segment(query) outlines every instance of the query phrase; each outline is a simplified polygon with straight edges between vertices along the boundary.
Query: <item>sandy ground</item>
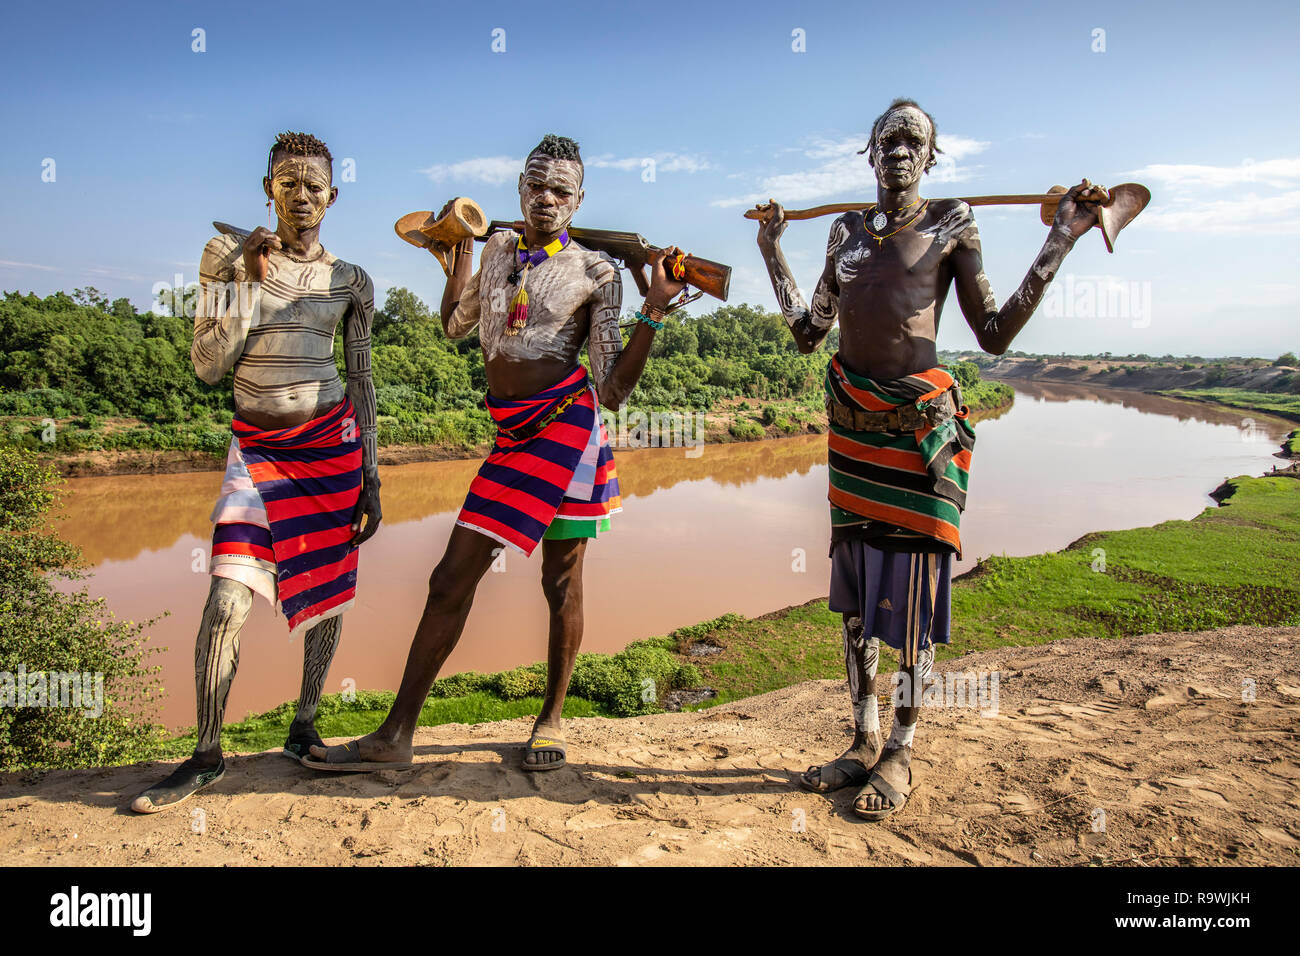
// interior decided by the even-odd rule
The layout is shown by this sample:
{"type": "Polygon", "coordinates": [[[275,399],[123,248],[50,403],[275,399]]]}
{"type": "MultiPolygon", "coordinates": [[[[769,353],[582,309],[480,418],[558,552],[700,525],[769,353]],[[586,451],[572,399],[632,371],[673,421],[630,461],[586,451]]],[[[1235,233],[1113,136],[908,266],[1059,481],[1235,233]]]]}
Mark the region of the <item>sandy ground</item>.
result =
{"type": "Polygon", "coordinates": [[[850,730],[843,682],[810,682],[705,712],[620,720],[586,719],[569,722],[570,766],[550,774],[525,774],[516,769],[528,721],[421,729],[416,737],[417,767],[411,771],[339,776],[312,773],[274,752],[234,757],[222,782],[170,812],[141,818],[125,810],[131,797],[168,770],[163,764],[50,773],[39,779],[0,777],[0,864],[110,864],[749,864],[1094,864],[1098,865],[1300,864],[1300,629],[1233,628],[1217,632],[1153,635],[1119,641],[1077,639],[969,655],[945,669],[999,674],[997,715],[953,707],[926,709],[917,737],[916,788],[905,810],[881,825],[858,821],[850,812],[853,789],[817,796],[792,787],[793,772],[838,754],[850,730]],[[1253,681],[1255,700],[1243,702],[1243,688],[1253,681]]]}

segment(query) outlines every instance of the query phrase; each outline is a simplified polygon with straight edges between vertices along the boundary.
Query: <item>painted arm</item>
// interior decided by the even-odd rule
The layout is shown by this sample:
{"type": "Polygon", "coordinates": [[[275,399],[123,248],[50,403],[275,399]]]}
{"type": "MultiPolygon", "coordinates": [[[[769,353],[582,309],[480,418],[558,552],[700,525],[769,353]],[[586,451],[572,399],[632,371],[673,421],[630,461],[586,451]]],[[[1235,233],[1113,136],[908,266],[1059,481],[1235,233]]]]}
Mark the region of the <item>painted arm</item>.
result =
{"type": "Polygon", "coordinates": [[[192,364],[199,379],[214,386],[234,366],[241,354],[260,299],[260,285],[234,284],[235,263],[243,255],[240,245],[231,238],[219,236],[211,239],[204,248],[200,264],[200,289],[197,302],[191,353],[192,364]]]}
{"type": "MultiPolygon", "coordinates": [[[[473,240],[469,239],[456,246],[452,272],[445,285],[441,304],[440,315],[445,334],[451,339],[460,339],[470,334],[479,323],[481,307],[479,291],[481,272],[473,271],[473,240]]],[[[488,252],[485,245],[484,256],[488,252]]]]}
{"type": "Polygon", "coordinates": [[[591,316],[588,349],[591,369],[598,398],[603,406],[612,410],[621,408],[643,369],[653,330],[639,322],[629,341],[629,348],[635,343],[643,354],[641,362],[628,364],[621,361],[625,353],[619,321],[622,313],[622,283],[619,269],[606,256],[602,255],[588,270],[588,276],[597,282],[597,288],[589,304],[591,316]],[[633,375],[632,364],[637,366],[633,375]],[[626,381],[631,373],[631,382],[626,381]]]}
{"type": "Polygon", "coordinates": [[[773,214],[760,226],[758,241],[780,310],[792,332],[801,353],[810,353],[818,348],[834,324],[838,314],[838,289],[833,258],[839,243],[847,232],[842,222],[838,219],[831,230],[823,272],[815,289],[811,309],[799,290],[779,244],[779,239],[787,225],[782,207],[773,201],[770,205],[773,214]]]}
{"type": "Polygon", "coordinates": [[[1096,224],[1096,199],[1105,195],[1086,181],[1071,188],[1061,202],[1047,239],[1017,291],[999,309],[984,271],[978,230],[972,218],[959,236],[950,260],[960,307],[982,350],[994,354],[1003,354],[1029,320],[1064,259],[1079,236],[1096,224]]]}
{"type": "Polygon", "coordinates": [[[380,484],[377,467],[377,406],[371,368],[371,332],[374,316],[374,290],[372,280],[361,268],[355,268],[356,274],[352,282],[352,301],[344,320],[344,355],[347,377],[346,390],[355,410],[357,431],[361,440],[363,479],[363,489],[352,519],[353,545],[358,545],[369,539],[377,531],[382,518],[379,495],[380,484]],[[362,517],[367,520],[362,531],[362,517]]]}
{"type": "MultiPolygon", "coordinates": [[[[616,411],[622,407],[639,380],[647,361],[656,330],[646,322],[638,321],[624,348],[618,323],[622,309],[622,285],[620,271],[610,258],[603,255],[589,273],[599,283],[591,304],[591,320],[588,349],[599,401],[606,408],[616,411]]],[[[667,275],[665,263],[681,251],[674,246],[663,250],[649,263],[651,271],[650,285],[643,309],[650,312],[662,312],[686,284],[667,275]]]]}

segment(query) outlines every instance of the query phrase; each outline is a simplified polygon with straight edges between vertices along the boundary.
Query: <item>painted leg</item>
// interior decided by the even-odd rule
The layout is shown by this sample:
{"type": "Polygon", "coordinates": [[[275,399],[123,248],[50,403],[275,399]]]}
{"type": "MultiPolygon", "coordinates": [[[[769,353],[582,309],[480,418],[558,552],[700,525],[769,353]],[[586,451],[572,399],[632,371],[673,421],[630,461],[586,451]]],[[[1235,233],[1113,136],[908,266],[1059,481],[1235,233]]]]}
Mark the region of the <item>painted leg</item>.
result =
{"type": "Polygon", "coordinates": [[[180,803],[199,790],[216,782],[225,773],[220,744],[220,734],[226,702],[238,666],[239,634],[252,606],[253,593],[247,586],[226,578],[213,576],[196,641],[195,654],[197,720],[197,740],[194,754],[163,781],[143,793],[132,803],[131,808],[140,813],[158,812],[180,803]]]}
{"type": "Polygon", "coordinates": [[[478,582],[490,566],[500,544],[492,539],[463,527],[455,525],[443,557],[431,575],[425,608],[413,639],[396,699],[385,720],[375,732],[351,742],[327,748],[312,747],[310,752],[313,760],[331,763],[408,763],[412,757],[412,739],[424,701],[441,667],[460,639],[478,582]]]}
{"type": "Polygon", "coordinates": [[[330,666],[341,641],[342,615],[337,615],[320,622],[308,630],[304,642],[304,666],[298,709],[290,728],[284,751],[287,757],[298,759],[308,754],[311,745],[323,746],[323,742],[315,728],[314,721],[330,666]]]}
{"type": "Polygon", "coordinates": [[[240,632],[252,607],[253,593],[246,585],[230,579],[214,576],[196,640],[195,659],[197,715],[197,740],[194,755],[212,766],[221,760],[220,735],[226,703],[238,666],[240,632]]]}
{"type": "Polygon", "coordinates": [[[880,759],[874,768],[871,779],[854,800],[854,811],[868,819],[879,820],[900,808],[911,792],[912,778],[910,769],[915,731],[919,716],[923,690],[932,670],[934,655],[934,646],[928,644],[917,652],[915,661],[901,664],[898,676],[899,683],[894,700],[905,705],[895,707],[893,726],[880,759]]]}
{"type": "Polygon", "coordinates": [[[799,778],[804,788],[818,792],[825,792],[864,783],[880,755],[882,744],[878,710],[877,681],[879,654],[879,638],[865,636],[861,618],[845,613],[842,628],[848,686],[855,723],[854,737],[847,750],[837,759],[821,767],[810,767],[799,778]]]}
{"type": "Polygon", "coordinates": [[[932,553],[911,553],[907,600],[908,626],[900,653],[900,667],[895,697],[894,724],[881,756],[866,784],[854,800],[854,812],[865,819],[879,822],[903,807],[910,795],[912,787],[911,761],[913,740],[925,686],[933,667],[934,655],[932,631],[940,570],[939,557],[932,553]]]}
{"type": "Polygon", "coordinates": [[[561,718],[565,697],[583,635],[583,607],[582,574],[587,539],[543,540],[542,584],[549,610],[548,666],[546,694],[524,758],[525,769],[553,769],[565,763],[561,718]]]}

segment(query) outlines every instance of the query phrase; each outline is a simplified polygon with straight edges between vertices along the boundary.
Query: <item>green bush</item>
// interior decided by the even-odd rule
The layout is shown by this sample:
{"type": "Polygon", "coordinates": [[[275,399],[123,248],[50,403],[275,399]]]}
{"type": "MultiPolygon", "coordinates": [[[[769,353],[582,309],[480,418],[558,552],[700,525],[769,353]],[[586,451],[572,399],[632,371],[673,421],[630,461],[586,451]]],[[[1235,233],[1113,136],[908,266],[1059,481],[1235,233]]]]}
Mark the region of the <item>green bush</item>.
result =
{"type": "Polygon", "coordinates": [[[664,695],[675,687],[697,686],[701,679],[699,672],[693,665],[680,663],[667,647],[671,643],[667,638],[635,642],[615,655],[579,654],[570,683],[570,693],[605,705],[616,716],[628,716],[656,712],[664,695]]]}
{"type": "Polygon", "coordinates": [[[443,698],[459,697],[482,691],[487,689],[492,676],[471,671],[455,674],[435,680],[429,693],[428,697],[443,698]]]}
{"type": "Polygon", "coordinates": [[[762,426],[755,422],[741,419],[734,419],[729,427],[729,433],[738,440],[755,440],[763,437],[764,433],[762,426]]]}
{"type": "Polygon", "coordinates": [[[495,674],[487,683],[487,688],[503,700],[519,700],[524,698],[544,696],[546,687],[546,664],[534,664],[495,674]]]}
{"type": "Polygon", "coordinates": [[[143,625],[111,619],[102,599],[91,599],[84,589],[68,591],[55,582],[81,579],[80,552],[44,529],[55,498],[56,476],[24,450],[0,446],[0,771],[95,766],[147,758],[163,738],[162,728],[150,722],[149,713],[160,692],[158,668],[145,665],[148,652],[141,637],[143,625]],[[90,675],[86,680],[54,682],[51,674],[90,675]],[[23,707],[17,681],[25,673],[29,704],[23,707]],[[62,706],[52,706],[56,694],[62,706]]]}

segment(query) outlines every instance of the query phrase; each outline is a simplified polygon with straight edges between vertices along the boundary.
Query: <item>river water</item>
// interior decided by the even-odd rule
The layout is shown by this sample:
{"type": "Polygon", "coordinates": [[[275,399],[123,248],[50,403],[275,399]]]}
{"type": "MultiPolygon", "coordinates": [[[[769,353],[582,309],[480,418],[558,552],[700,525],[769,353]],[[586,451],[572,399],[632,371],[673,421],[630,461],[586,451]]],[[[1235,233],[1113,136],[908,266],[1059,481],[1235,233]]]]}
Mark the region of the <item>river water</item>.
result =
{"type": "MultiPolygon", "coordinates": [[[[584,650],[614,652],[629,642],[732,611],[752,616],[826,595],[829,586],[826,437],[811,436],[707,447],[696,458],[679,448],[616,451],[625,511],[613,518],[613,530],[588,546],[584,650]]],[[[1292,426],[1279,420],[1134,392],[1018,381],[1012,409],[979,422],[958,572],[989,554],[1024,555],[1059,549],[1089,531],[1141,526],[1192,516],[1213,503],[1207,494],[1227,476],[1262,473],[1278,461],[1272,455],[1292,426]]],[[[94,573],[87,586],[121,619],[144,620],[168,614],[148,629],[168,694],[158,716],[170,729],[194,724],[193,641],[208,587],[206,560],[211,530],[207,519],[220,486],[220,473],[69,479],[59,533],[82,549],[94,573]]],[[[396,688],[424,598],[429,572],[440,556],[478,461],[449,461],[382,468],[384,525],[361,552],[357,606],[345,616],[343,639],[325,690],[396,688]]],[[[540,548],[530,560],[508,552],[503,569],[486,574],[464,633],[444,672],[501,670],[546,657],[546,608],[539,586],[540,548]]],[[[298,697],[302,641],[290,642],[285,622],[259,597],[242,635],[239,672],[227,706],[232,721],[298,697]]]]}

